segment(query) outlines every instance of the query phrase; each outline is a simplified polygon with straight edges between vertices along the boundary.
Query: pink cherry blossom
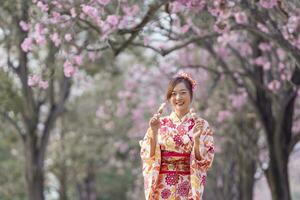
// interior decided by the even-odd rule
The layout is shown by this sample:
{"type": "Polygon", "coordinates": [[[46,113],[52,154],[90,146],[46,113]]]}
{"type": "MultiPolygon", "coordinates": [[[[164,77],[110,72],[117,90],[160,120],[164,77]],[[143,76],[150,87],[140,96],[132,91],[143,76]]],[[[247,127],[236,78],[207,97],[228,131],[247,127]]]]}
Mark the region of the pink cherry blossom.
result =
{"type": "Polygon", "coordinates": [[[30,27],[29,23],[27,23],[24,21],[20,21],[20,23],[19,24],[23,31],[27,31],[31,28],[30,27]]]}
{"type": "Polygon", "coordinates": [[[98,14],[99,14],[96,8],[88,5],[82,4],[84,5],[81,5],[83,13],[92,18],[93,19],[98,18],[98,14]]]}
{"type": "Polygon", "coordinates": [[[277,0],[260,0],[259,2],[260,6],[264,7],[262,8],[270,9],[277,5],[277,0]]]}
{"type": "Polygon", "coordinates": [[[246,92],[243,92],[237,95],[229,95],[229,98],[231,101],[232,106],[237,109],[241,109],[247,102],[247,98],[248,96],[246,92]]]}
{"type": "Polygon", "coordinates": [[[267,64],[269,62],[267,58],[263,56],[259,56],[261,57],[257,57],[254,61],[254,65],[255,64],[259,66],[263,66],[267,64]]]}
{"type": "Polygon", "coordinates": [[[269,61],[263,64],[263,70],[267,71],[271,69],[271,63],[269,61]]]}
{"type": "Polygon", "coordinates": [[[173,13],[177,13],[182,11],[184,7],[183,6],[182,4],[176,1],[170,4],[171,6],[171,12],[173,13]]]}
{"type": "Polygon", "coordinates": [[[47,89],[49,85],[47,81],[40,80],[38,84],[38,87],[43,89],[47,89]]]}
{"type": "Polygon", "coordinates": [[[229,54],[228,49],[225,47],[222,46],[217,48],[217,53],[221,58],[225,59],[229,54]]]}
{"type": "Polygon", "coordinates": [[[237,39],[235,38],[237,38],[235,34],[229,33],[224,33],[217,38],[218,43],[222,45],[223,46],[225,46],[229,43],[231,43],[237,39]]]}
{"type": "Polygon", "coordinates": [[[259,48],[263,51],[269,51],[273,48],[272,47],[270,43],[263,42],[259,44],[259,48]]]}
{"type": "Polygon", "coordinates": [[[38,24],[35,24],[34,29],[36,33],[41,34],[45,34],[46,32],[46,28],[44,27],[45,26],[40,23],[36,23],[38,24]]]}
{"type": "Polygon", "coordinates": [[[272,91],[276,91],[280,89],[281,85],[280,81],[276,80],[271,81],[268,85],[268,89],[272,91]]]}
{"type": "Polygon", "coordinates": [[[62,9],[63,8],[61,0],[55,1],[57,0],[52,0],[51,3],[51,4],[55,5],[56,8],[62,9]]]}
{"type": "Polygon", "coordinates": [[[235,19],[238,24],[247,24],[248,23],[248,19],[246,14],[243,12],[238,12],[234,14],[235,19]]]}
{"type": "Polygon", "coordinates": [[[41,77],[37,75],[33,75],[28,77],[28,81],[27,82],[28,86],[33,87],[38,85],[41,80],[41,77]]]}
{"type": "Polygon", "coordinates": [[[51,22],[54,24],[56,24],[60,22],[61,18],[61,14],[57,12],[53,11],[55,12],[52,12],[51,22]]]}
{"type": "Polygon", "coordinates": [[[285,63],[280,62],[278,65],[279,70],[281,71],[285,69],[286,68],[284,64],[285,63]]]}
{"type": "Polygon", "coordinates": [[[47,41],[44,35],[38,34],[35,36],[35,40],[37,44],[42,45],[46,44],[47,42],[47,41]]]}
{"type": "Polygon", "coordinates": [[[125,16],[129,17],[133,17],[134,16],[138,13],[140,9],[138,5],[134,4],[136,5],[134,5],[131,7],[130,7],[126,5],[125,5],[122,7],[123,11],[125,14],[125,16]]]}
{"type": "Polygon", "coordinates": [[[88,57],[91,61],[95,61],[95,60],[100,58],[101,57],[101,53],[95,52],[88,52],[88,57]]]}
{"type": "Polygon", "coordinates": [[[37,5],[43,12],[47,12],[49,9],[49,8],[48,4],[41,2],[43,1],[39,1],[38,0],[37,5]]]}
{"type": "Polygon", "coordinates": [[[73,57],[75,64],[80,65],[84,64],[83,63],[83,56],[81,55],[76,55],[75,57],[74,55],[74,59],[73,57]]]}
{"type": "Polygon", "coordinates": [[[115,15],[109,15],[106,20],[110,25],[114,26],[118,25],[119,21],[119,16],[115,15]]]}
{"type": "Polygon", "coordinates": [[[280,77],[282,81],[286,81],[288,78],[286,74],[280,74],[280,77]]]}
{"type": "Polygon", "coordinates": [[[74,18],[77,16],[75,8],[72,8],[70,11],[71,17],[74,18]]]}
{"type": "Polygon", "coordinates": [[[223,120],[227,120],[226,119],[231,117],[232,115],[232,113],[228,110],[222,110],[218,112],[217,121],[217,122],[221,123],[225,121],[223,120]]]}
{"type": "Polygon", "coordinates": [[[208,10],[211,15],[215,17],[218,17],[220,14],[220,10],[212,7],[209,7],[208,10]]]}
{"type": "Polygon", "coordinates": [[[177,0],[177,2],[182,3],[180,4],[187,5],[188,4],[190,0],[177,0]]]}
{"type": "Polygon", "coordinates": [[[56,33],[51,34],[50,37],[50,38],[57,48],[61,43],[61,40],[58,34],[59,33],[54,32],[56,33]]]}
{"type": "Polygon", "coordinates": [[[285,27],[287,28],[288,33],[294,33],[297,29],[298,25],[299,27],[299,23],[300,17],[298,16],[290,16],[287,23],[285,27]]]}
{"type": "Polygon", "coordinates": [[[108,5],[111,1],[112,0],[98,0],[99,3],[104,6],[108,5]]]}
{"type": "Polygon", "coordinates": [[[77,68],[73,66],[71,62],[67,61],[65,61],[64,66],[64,74],[66,77],[70,77],[74,75],[77,71],[77,68]]]}
{"type": "Polygon", "coordinates": [[[124,17],[126,18],[122,18],[119,23],[118,26],[119,29],[123,29],[127,27],[129,23],[129,22],[128,18],[124,17]]]}
{"type": "Polygon", "coordinates": [[[25,38],[21,45],[21,47],[24,52],[27,52],[32,51],[33,47],[33,39],[30,37],[26,37],[28,38],[25,38]]]}
{"type": "Polygon", "coordinates": [[[253,51],[252,52],[252,48],[249,43],[243,42],[244,43],[240,43],[238,46],[238,49],[241,55],[243,56],[247,56],[251,55],[253,51]]]}

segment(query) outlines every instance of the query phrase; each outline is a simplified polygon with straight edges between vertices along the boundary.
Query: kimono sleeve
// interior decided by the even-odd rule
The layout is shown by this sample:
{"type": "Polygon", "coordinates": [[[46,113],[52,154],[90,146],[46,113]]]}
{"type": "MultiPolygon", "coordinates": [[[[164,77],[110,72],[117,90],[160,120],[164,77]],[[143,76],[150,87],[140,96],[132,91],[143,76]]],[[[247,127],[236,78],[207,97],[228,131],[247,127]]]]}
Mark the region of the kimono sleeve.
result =
{"type": "Polygon", "coordinates": [[[158,144],[156,144],[155,154],[154,155],[150,157],[150,153],[151,131],[152,131],[149,127],[143,139],[139,141],[140,147],[141,147],[140,154],[142,160],[143,166],[143,173],[149,173],[152,169],[154,162],[157,161],[157,157],[160,156],[160,149],[158,144]]]}
{"type": "Polygon", "coordinates": [[[201,171],[207,171],[211,168],[214,157],[214,146],[213,131],[209,125],[208,122],[205,121],[204,130],[200,137],[199,148],[202,159],[201,160],[197,160],[196,158],[196,162],[201,171]]]}

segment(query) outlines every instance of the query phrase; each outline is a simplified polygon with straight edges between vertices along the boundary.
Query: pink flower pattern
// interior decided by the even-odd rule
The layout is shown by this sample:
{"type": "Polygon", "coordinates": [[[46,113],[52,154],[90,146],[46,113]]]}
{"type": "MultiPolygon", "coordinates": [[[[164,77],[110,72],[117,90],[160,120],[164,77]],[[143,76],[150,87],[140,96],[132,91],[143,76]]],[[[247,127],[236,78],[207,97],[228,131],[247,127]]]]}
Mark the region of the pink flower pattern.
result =
{"type": "Polygon", "coordinates": [[[165,178],[166,183],[169,185],[176,185],[178,182],[178,178],[179,178],[177,174],[173,173],[169,174],[167,174],[165,178]]]}
{"type": "Polygon", "coordinates": [[[147,135],[151,133],[151,129],[148,130],[143,140],[140,141],[141,149],[141,156],[143,163],[143,170],[145,193],[146,200],[171,200],[175,199],[180,200],[201,200],[204,191],[204,187],[206,180],[206,174],[209,168],[211,167],[214,155],[213,133],[209,126],[208,122],[201,118],[190,114],[188,114],[180,120],[177,118],[175,113],[171,113],[171,115],[164,117],[160,119],[161,126],[158,133],[158,143],[154,157],[149,157],[150,145],[150,139],[147,135]],[[184,174],[176,173],[177,164],[169,166],[171,170],[175,170],[174,172],[160,173],[161,165],[161,150],[169,151],[177,153],[190,153],[190,168],[190,174],[184,174]],[[193,128],[197,120],[204,126],[202,126],[205,137],[200,137],[200,148],[203,156],[203,160],[196,160],[193,148],[194,143],[191,138],[193,135],[193,128]],[[187,134],[190,138],[187,143],[183,143],[183,139],[187,134]]]}
{"type": "Polygon", "coordinates": [[[179,195],[184,197],[188,196],[188,192],[189,192],[190,185],[189,181],[186,181],[182,182],[180,185],[179,183],[178,189],[178,193],[179,195]]]}
{"type": "Polygon", "coordinates": [[[171,191],[168,189],[164,189],[161,194],[161,197],[164,199],[168,199],[171,194],[171,191]]]}
{"type": "Polygon", "coordinates": [[[177,146],[179,146],[183,145],[183,141],[181,135],[178,135],[178,134],[174,136],[173,139],[177,146]]]}

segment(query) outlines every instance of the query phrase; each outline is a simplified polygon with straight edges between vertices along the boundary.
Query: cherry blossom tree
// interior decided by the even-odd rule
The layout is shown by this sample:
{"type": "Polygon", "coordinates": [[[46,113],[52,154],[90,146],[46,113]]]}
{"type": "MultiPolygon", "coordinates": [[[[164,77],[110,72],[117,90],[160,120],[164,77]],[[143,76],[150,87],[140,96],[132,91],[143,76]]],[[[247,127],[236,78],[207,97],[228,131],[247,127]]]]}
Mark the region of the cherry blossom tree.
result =
{"type": "MultiPolygon", "coordinates": [[[[175,1],[158,1],[136,2],[100,0],[96,1],[45,1],[33,0],[34,5],[29,14],[24,15],[18,23],[21,28],[22,36],[20,46],[24,52],[19,53],[25,57],[30,52],[34,52],[45,45],[47,40],[51,40],[54,47],[61,49],[61,55],[64,59],[63,69],[65,77],[70,77],[84,67],[83,63],[88,59],[98,61],[101,56],[113,59],[130,46],[133,53],[143,48],[150,49],[163,56],[179,51],[178,58],[185,57],[180,61],[182,66],[189,68],[202,68],[216,75],[216,83],[227,77],[237,86],[245,90],[231,96],[236,101],[232,103],[237,107],[247,98],[252,104],[263,127],[267,139],[269,154],[269,163],[264,171],[271,189],[273,199],[291,200],[288,172],[288,164],[289,156],[300,139],[300,133],[296,124],[299,114],[295,112],[295,104],[299,98],[300,72],[299,68],[300,64],[299,5],[297,1],[284,2],[279,0],[239,1],[220,0],[214,1],[179,0],[175,1]],[[193,54],[196,49],[201,49],[201,56],[193,54]]],[[[30,87],[48,88],[47,82],[35,74],[30,77],[23,79],[22,83],[26,86],[24,91],[31,91],[30,87]]],[[[225,118],[230,116],[230,112],[224,110],[219,113],[218,120],[221,122],[225,118]]],[[[134,110],[134,116],[137,120],[142,114],[134,110]]],[[[32,95],[24,95],[30,100],[32,95]]],[[[23,12],[28,8],[23,6],[23,12]]],[[[23,58],[20,63],[25,63],[23,58]]]]}
{"type": "Polygon", "coordinates": [[[7,59],[0,72],[12,78],[16,88],[10,92],[17,94],[17,98],[11,99],[11,101],[20,101],[22,106],[11,115],[6,114],[11,111],[9,107],[1,106],[1,116],[13,125],[22,139],[24,146],[24,156],[26,161],[25,172],[27,187],[28,199],[37,200],[44,200],[44,184],[45,180],[44,171],[44,162],[51,131],[56,121],[65,109],[65,104],[71,92],[72,81],[70,77],[75,76],[81,69],[85,70],[83,64],[92,61],[98,61],[108,48],[112,47],[114,56],[120,54],[137,35],[141,27],[148,23],[155,13],[164,3],[156,3],[146,7],[140,13],[141,18],[135,18],[139,9],[138,4],[131,5],[124,2],[115,3],[106,9],[110,1],[98,1],[84,3],[67,1],[15,1],[18,10],[14,10],[14,6],[7,1],[1,8],[1,43],[7,59]],[[122,29],[124,36],[118,32],[122,29]],[[118,5],[118,10],[113,9],[118,5]],[[21,123],[16,123],[20,118],[21,123]],[[128,25],[127,21],[133,22],[128,25]]]}
{"type": "MultiPolygon", "coordinates": [[[[170,47],[158,48],[148,42],[149,47],[162,55],[164,55],[193,43],[209,53],[215,60],[216,69],[210,69],[226,75],[238,86],[246,89],[247,95],[264,127],[269,149],[269,162],[265,172],[271,191],[273,199],[291,199],[290,194],[288,172],[288,159],[295,145],[299,140],[299,131],[294,132],[295,120],[294,109],[299,90],[299,60],[300,50],[298,42],[299,34],[299,26],[298,22],[299,6],[295,2],[285,3],[278,1],[265,1],[253,2],[243,1],[239,2],[223,1],[214,1],[212,4],[204,2],[205,6],[187,7],[193,9],[201,9],[201,12],[193,16],[189,13],[177,13],[178,16],[185,17],[185,20],[180,20],[181,24],[187,24],[190,28],[178,29],[186,25],[178,25],[171,14],[169,22],[158,24],[165,36],[172,40],[179,43],[170,47]],[[207,23],[201,22],[202,19],[209,19],[207,23]],[[187,36],[181,41],[183,35],[187,36]],[[180,30],[179,35],[175,30],[180,30]],[[253,15],[250,19],[249,14],[253,15]]],[[[171,7],[175,8],[175,12],[182,8],[183,3],[174,2],[171,7]]],[[[189,61],[189,67],[197,67],[197,64],[189,61]]],[[[228,116],[229,113],[224,111],[220,117],[228,116]]]]}

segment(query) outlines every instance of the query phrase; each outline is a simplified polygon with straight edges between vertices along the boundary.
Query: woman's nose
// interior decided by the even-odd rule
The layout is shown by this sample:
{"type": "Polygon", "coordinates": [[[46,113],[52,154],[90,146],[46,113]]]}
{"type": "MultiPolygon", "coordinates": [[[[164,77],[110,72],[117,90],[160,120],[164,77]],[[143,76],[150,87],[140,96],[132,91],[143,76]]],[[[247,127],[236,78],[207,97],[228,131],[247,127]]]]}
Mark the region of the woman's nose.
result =
{"type": "Polygon", "coordinates": [[[176,96],[176,100],[182,99],[181,98],[181,97],[178,93],[176,96]]]}

